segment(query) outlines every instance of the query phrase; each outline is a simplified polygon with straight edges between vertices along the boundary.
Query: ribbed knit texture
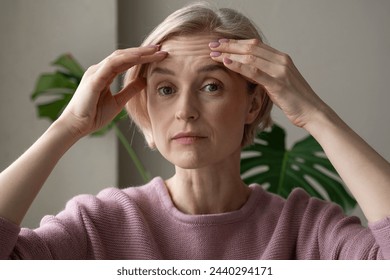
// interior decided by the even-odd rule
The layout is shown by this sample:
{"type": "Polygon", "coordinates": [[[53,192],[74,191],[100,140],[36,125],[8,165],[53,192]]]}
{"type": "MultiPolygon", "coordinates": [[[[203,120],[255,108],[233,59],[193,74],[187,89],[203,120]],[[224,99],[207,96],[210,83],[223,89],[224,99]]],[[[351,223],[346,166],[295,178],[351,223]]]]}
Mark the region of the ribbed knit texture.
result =
{"type": "Polygon", "coordinates": [[[87,195],[78,196],[68,202],[64,211],[55,216],[46,216],[37,230],[22,229],[0,217],[0,259],[25,259],[377,259],[390,258],[390,222],[388,218],[371,225],[367,228],[361,226],[358,217],[344,217],[341,209],[336,205],[310,197],[301,189],[294,190],[287,200],[267,192],[257,185],[251,185],[252,192],[246,204],[239,210],[227,213],[206,215],[187,215],[175,208],[162,179],[157,177],[145,186],[128,188],[123,190],[112,188],[101,191],[97,196],[87,195]]]}

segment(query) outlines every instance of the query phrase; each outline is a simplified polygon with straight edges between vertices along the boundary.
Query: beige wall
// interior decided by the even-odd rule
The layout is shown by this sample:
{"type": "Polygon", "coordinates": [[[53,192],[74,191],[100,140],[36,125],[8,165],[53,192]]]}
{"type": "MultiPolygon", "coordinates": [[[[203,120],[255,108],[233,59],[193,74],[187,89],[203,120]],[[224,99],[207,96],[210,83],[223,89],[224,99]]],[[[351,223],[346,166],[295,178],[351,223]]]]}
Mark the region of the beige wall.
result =
{"type": "MultiPolygon", "coordinates": [[[[95,63],[112,51],[116,46],[116,0],[69,0],[65,1],[55,0],[0,0],[0,125],[1,129],[0,140],[0,170],[4,169],[35,141],[50,124],[47,120],[39,120],[36,116],[35,106],[30,100],[30,95],[34,87],[36,79],[41,72],[51,70],[48,64],[61,53],[70,52],[85,66],[95,63]]],[[[31,227],[37,226],[44,214],[55,214],[64,207],[67,200],[77,194],[84,193],[95,193],[103,187],[115,185],[117,165],[116,158],[116,142],[115,135],[111,134],[103,138],[97,139],[86,138],[79,142],[68,152],[55,169],[22,224],[31,227]]]]}

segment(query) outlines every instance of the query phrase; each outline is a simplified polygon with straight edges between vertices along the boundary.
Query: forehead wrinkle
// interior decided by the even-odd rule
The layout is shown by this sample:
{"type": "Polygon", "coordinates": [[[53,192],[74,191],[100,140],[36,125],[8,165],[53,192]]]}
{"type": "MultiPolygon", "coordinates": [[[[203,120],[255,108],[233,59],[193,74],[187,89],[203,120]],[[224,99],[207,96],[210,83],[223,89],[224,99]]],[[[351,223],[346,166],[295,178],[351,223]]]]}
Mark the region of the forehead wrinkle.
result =
{"type": "Polygon", "coordinates": [[[212,63],[219,64],[210,58],[210,49],[208,45],[210,41],[215,41],[218,39],[213,35],[200,36],[195,35],[193,36],[179,36],[171,38],[166,41],[162,42],[160,50],[168,52],[168,56],[162,61],[149,64],[148,69],[145,74],[149,76],[156,74],[168,75],[172,76],[181,73],[185,66],[191,66],[193,73],[209,72],[223,69],[226,73],[230,73],[225,68],[211,65],[208,65],[212,63]]]}
{"type": "Polygon", "coordinates": [[[167,51],[170,55],[179,56],[197,56],[204,55],[208,56],[210,52],[209,43],[218,39],[213,35],[190,35],[188,36],[178,36],[174,37],[162,42],[161,47],[161,51],[167,51]]]}
{"type": "MultiPolygon", "coordinates": [[[[222,71],[230,75],[230,74],[229,70],[225,67],[221,65],[213,64],[209,65],[204,66],[197,70],[196,71],[198,74],[203,73],[211,72],[222,71]]],[[[161,67],[156,67],[151,71],[150,76],[157,74],[175,76],[176,74],[175,72],[167,68],[161,67]]]]}
{"type": "MultiPolygon", "coordinates": [[[[224,66],[218,63],[210,63],[212,64],[207,64],[203,66],[201,66],[197,69],[194,71],[198,74],[210,72],[222,71],[230,75],[231,74],[229,70],[224,66]]],[[[156,66],[151,70],[150,75],[151,76],[155,74],[167,75],[174,76],[176,75],[175,71],[167,67],[156,66]]]]}
{"type": "Polygon", "coordinates": [[[154,74],[171,75],[174,76],[175,74],[175,72],[167,68],[161,67],[156,67],[151,71],[150,76],[152,76],[154,74]]]}

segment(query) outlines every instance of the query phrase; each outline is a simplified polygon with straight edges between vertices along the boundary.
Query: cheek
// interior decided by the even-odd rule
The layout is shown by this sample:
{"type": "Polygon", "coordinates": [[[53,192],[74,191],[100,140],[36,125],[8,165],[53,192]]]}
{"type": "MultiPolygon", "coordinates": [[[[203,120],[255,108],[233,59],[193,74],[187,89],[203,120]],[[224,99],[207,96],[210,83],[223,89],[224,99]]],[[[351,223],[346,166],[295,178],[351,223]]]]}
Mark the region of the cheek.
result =
{"type": "Polygon", "coordinates": [[[159,106],[158,107],[154,100],[147,95],[147,113],[148,113],[151,124],[151,128],[154,135],[156,133],[155,128],[156,130],[156,124],[158,124],[157,120],[162,117],[159,115],[162,115],[161,114],[159,106]]]}
{"type": "Polygon", "coordinates": [[[229,140],[228,139],[240,142],[243,135],[245,125],[246,113],[246,107],[241,105],[242,104],[235,102],[231,103],[218,109],[216,108],[211,112],[210,116],[212,116],[214,129],[220,133],[221,133],[221,137],[228,138],[223,141],[229,140]]]}
{"type": "Polygon", "coordinates": [[[162,112],[162,108],[161,104],[158,104],[156,97],[151,94],[147,92],[147,112],[152,123],[152,127],[155,124],[157,119],[161,117],[162,112]]]}
{"type": "Polygon", "coordinates": [[[239,93],[238,95],[233,98],[231,98],[228,103],[224,105],[223,110],[223,117],[227,120],[228,118],[230,122],[239,124],[241,123],[244,125],[246,117],[247,117],[248,109],[248,101],[244,95],[244,94],[239,93]]]}
{"type": "Polygon", "coordinates": [[[152,97],[148,98],[147,105],[147,110],[149,117],[151,125],[151,130],[154,142],[158,150],[160,145],[165,141],[167,136],[167,132],[169,128],[172,123],[172,119],[170,115],[171,110],[167,109],[163,104],[159,103],[152,97]]]}

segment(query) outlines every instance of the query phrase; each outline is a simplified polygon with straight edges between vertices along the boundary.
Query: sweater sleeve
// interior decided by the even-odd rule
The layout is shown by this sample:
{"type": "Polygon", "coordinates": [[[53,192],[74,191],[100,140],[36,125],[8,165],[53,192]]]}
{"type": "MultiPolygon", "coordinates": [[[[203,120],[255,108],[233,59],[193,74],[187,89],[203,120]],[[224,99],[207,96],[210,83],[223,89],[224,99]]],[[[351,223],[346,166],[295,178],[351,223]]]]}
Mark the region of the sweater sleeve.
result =
{"type": "Polygon", "coordinates": [[[0,260],[5,259],[6,259],[10,256],[15,244],[16,244],[20,230],[20,227],[16,225],[1,217],[0,218],[0,260]]]}
{"type": "Polygon", "coordinates": [[[373,223],[369,223],[369,227],[371,230],[375,238],[376,242],[380,247],[383,255],[385,259],[390,259],[390,217],[381,220],[373,223]]]}
{"type": "MultiPolygon", "coordinates": [[[[310,256],[317,259],[345,259],[349,260],[358,259],[390,259],[390,219],[385,219],[368,227],[362,226],[359,218],[345,215],[340,206],[314,198],[309,198],[302,216],[300,231],[298,239],[298,248],[302,249],[305,257],[310,256]]],[[[298,196],[306,196],[301,189],[298,196]]]]}
{"type": "Polygon", "coordinates": [[[338,205],[330,204],[324,211],[319,223],[318,224],[318,237],[321,254],[321,258],[328,259],[342,259],[346,260],[367,259],[373,260],[376,259],[384,259],[383,251],[375,239],[374,233],[368,228],[362,226],[359,218],[351,216],[345,216],[342,210],[338,205]]]}
{"type": "Polygon", "coordinates": [[[85,222],[88,221],[88,215],[85,209],[78,199],[73,199],[67,203],[65,210],[61,212],[56,216],[45,216],[42,220],[39,228],[33,229],[22,228],[4,219],[0,219],[0,259],[85,259],[87,250],[87,233],[85,227],[85,222]]]}
{"type": "Polygon", "coordinates": [[[64,210],[55,216],[45,216],[37,229],[33,229],[21,228],[4,219],[0,219],[0,259],[100,259],[105,258],[104,248],[102,238],[109,239],[110,237],[106,234],[113,224],[118,223],[117,219],[122,218],[121,208],[116,202],[115,195],[118,191],[111,189],[106,189],[97,196],[87,195],[80,195],[70,200],[67,204],[64,210]]]}

